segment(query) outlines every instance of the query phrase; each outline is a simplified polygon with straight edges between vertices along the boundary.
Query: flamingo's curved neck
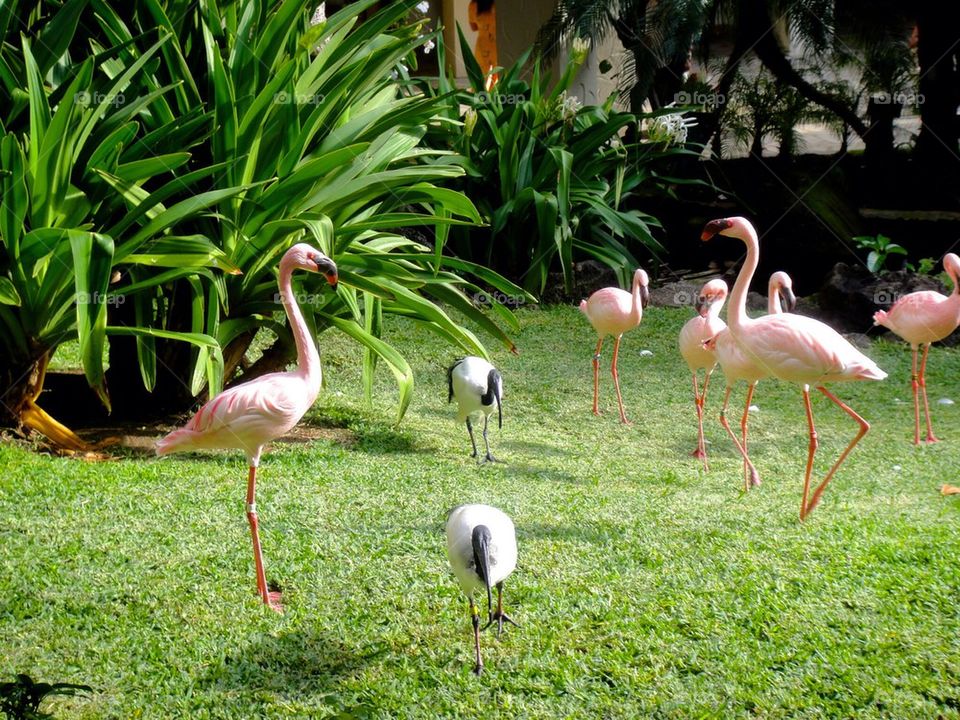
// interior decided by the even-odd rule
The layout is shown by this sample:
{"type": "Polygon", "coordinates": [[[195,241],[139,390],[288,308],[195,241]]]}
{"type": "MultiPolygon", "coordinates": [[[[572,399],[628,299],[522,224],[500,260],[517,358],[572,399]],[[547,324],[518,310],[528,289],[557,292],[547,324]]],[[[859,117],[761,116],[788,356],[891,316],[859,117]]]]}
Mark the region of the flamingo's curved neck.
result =
{"type": "Polygon", "coordinates": [[[768,314],[778,314],[782,313],[782,309],[779,286],[776,282],[771,282],[768,287],[768,314]]]}
{"type": "Polygon", "coordinates": [[[748,289],[758,265],[759,255],[759,245],[755,230],[749,224],[740,222],[736,225],[734,231],[729,234],[742,240],[747,245],[747,256],[735,282],[730,298],[730,307],[728,311],[728,321],[731,328],[735,331],[742,325],[749,321],[746,311],[746,302],[748,289]]]}
{"type": "Polygon", "coordinates": [[[279,285],[286,313],[289,321],[297,352],[297,372],[303,376],[311,387],[319,388],[322,378],[322,374],[319,355],[293,291],[292,286],[292,278],[293,266],[281,263],[279,278],[279,285]]]}
{"type": "Polygon", "coordinates": [[[632,284],[632,304],[630,314],[631,320],[637,324],[640,323],[642,315],[642,306],[640,294],[640,273],[635,271],[632,284]]]}
{"type": "Polygon", "coordinates": [[[710,304],[707,315],[708,320],[713,320],[718,319],[722,308],[725,303],[725,299],[722,297],[718,300],[710,304]]]}

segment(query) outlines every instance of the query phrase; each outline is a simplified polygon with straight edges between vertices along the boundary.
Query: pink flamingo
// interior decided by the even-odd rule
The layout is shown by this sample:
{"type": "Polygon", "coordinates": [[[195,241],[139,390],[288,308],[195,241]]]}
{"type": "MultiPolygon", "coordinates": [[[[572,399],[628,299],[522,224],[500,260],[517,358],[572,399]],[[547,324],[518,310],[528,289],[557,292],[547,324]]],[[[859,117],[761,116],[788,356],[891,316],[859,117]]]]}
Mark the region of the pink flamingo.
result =
{"type": "Polygon", "coordinates": [[[933,433],[926,389],[925,372],[927,358],[931,343],[941,340],[951,334],[960,323],[960,293],[958,279],[960,272],[960,257],[952,252],[943,257],[944,270],[949,274],[954,285],[952,293],[947,297],[935,291],[922,291],[911,293],[901,298],[887,311],[879,310],[874,315],[874,324],[886,327],[911,344],[912,364],[911,382],[914,404],[914,445],[920,445],[920,426],[918,388],[922,390],[924,408],[927,430],[925,441],[929,443],[939,442],[933,433]],[[924,347],[918,374],[917,361],[919,344],[924,347]]]}
{"type": "MultiPolygon", "coordinates": [[[[748,386],[741,423],[741,443],[744,453],[747,453],[747,437],[749,411],[756,386],[759,380],[769,377],[769,373],[764,366],[743,351],[734,339],[728,328],[704,343],[707,349],[713,349],[726,379],[726,390],[719,420],[729,435],[733,436],[726,415],[729,400],[732,389],[738,380],[745,380],[748,386]]],[[[792,290],[792,279],[784,272],[780,271],[772,274],[768,284],[768,314],[778,314],[783,312],[781,305],[781,293],[785,299],[788,311],[792,311],[797,301],[792,290]]],[[[759,476],[753,467],[744,461],[744,487],[747,491],[751,486],[760,484],[759,476]]]]}
{"type": "MultiPolygon", "coordinates": [[[[773,376],[801,386],[809,431],[809,445],[800,515],[801,521],[816,507],[827,485],[844,460],[869,429],[869,423],[827,389],[825,383],[834,381],[881,380],[887,376],[873,361],[861,353],[832,328],[814,319],[790,313],[773,314],[754,319],[746,315],[746,294],[759,260],[759,242],[754,228],[744,217],[734,217],[709,221],[702,231],[702,240],[709,240],[718,233],[743,240],[747,247],[747,257],[734,285],[728,317],[728,329],[745,354],[753,358],[773,376]],[[811,494],[810,485],[813,462],[818,443],[808,390],[812,384],[860,425],[859,431],[811,494]]],[[[744,448],[730,433],[753,476],[755,471],[744,448]]]]}
{"type": "Polygon", "coordinates": [[[604,340],[607,335],[612,335],[615,339],[611,370],[616,390],[621,423],[629,424],[625,414],[619,382],[617,365],[619,348],[623,333],[638,326],[641,321],[643,308],[647,305],[649,297],[647,272],[639,268],[634,273],[631,294],[617,287],[602,288],[580,303],[580,310],[584,313],[599,336],[593,359],[594,379],[594,390],[593,413],[599,416],[599,359],[604,340]]]}
{"type": "Polygon", "coordinates": [[[306,244],[298,244],[291,247],[281,259],[279,269],[279,288],[297,348],[297,369],[293,371],[270,373],[225,390],[205,404],[184,427],[172,432],[156,443],[157,455],[186,450],[221,448],[243,450],[247,455],[249,467],[246,507],[252,538],[258,591],[264,603],[277,612],[282,612],[281,592],[268,590],[260,545],[255,499],[256,472],[264,445],[292,429],[311,406],[319,393],[322,376],[319,355],[292,290],[291,279],[294,268],[323,273],[331,286],[336,287],[338,277],[336,265],[322,253],[306,244]]]}
{"type": "Polygon", "coordinates": [[[698,427],[698,444],[692,455],[702,460],[704,470],[709,470],[703,430],[703,414],[709,380],[717,362],[713,351],[705,346],[704,342],[714,337],[726,328],[726,324],[720,319],[719,314],[727,296],[728,290],[727,284],[721,279],[714,279],[706,283],[701,289],[695,305],[698,314],[686,322],[679,335],[679,349],[691,372],[698,427]],[[702,392],[698,386],[698,373],[700,369],[705,370],[702,392]]]}

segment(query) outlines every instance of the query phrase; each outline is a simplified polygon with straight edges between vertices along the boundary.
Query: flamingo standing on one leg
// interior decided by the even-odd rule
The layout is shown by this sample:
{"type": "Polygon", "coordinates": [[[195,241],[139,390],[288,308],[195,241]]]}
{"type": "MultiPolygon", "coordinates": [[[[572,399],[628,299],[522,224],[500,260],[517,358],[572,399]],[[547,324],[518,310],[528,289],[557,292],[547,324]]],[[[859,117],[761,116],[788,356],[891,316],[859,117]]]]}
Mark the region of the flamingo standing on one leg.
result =
{"type": "MultiPolygon", "coordinates": [[[[791,313],[773,314],[754,319],[746,315],[746,293],[759,261],[759,242],[754,228],[744,217],[734,217],[709,221],[704,228],[701,238],[706,241],[718,234],[739,238],[747,245],[747,257],[733,288],[728,316],[728,329],[745,354],[754,358],[774,377],[801,385],[810,438],[800,513],[801,521],[816,507],[824,490],[843,461],[870,428],[869,423],[827,389],[825,383],[834,381],[881,380],[887,376],[872,360],[859,351],[834,330],[820,321],[791,313]],[[811,494],[810,485],[813,462],[818,443],[808,390],[811,383],[860,425],[859,431],[811,494]]],[[[731,434],[745,461],[752,467],[745,450],[731,434]]]]}
{"type": "MultiPolygon", "coordinates": [[[[734,437],[726,417],[726,412],[732,388],[739,379],[747,382],[747,391],[741,423],[741,443],[745,456],[747,453],[747,436],[749,412],[755,388],[759,380],[769,377],[769,373],[762,364],[746,354],[736,342],[728,329],[726,329],[705,343],[705,348],[714,351],[725,377],[727,385],[720,417],[720,421],[727,433],[734,437]]],[[[788,313],[792,311],[797,301],[792,289],[792,279],[784,272],[780,271],[772,274],[768,284],[768,314],[778,314],[783,312],[781,305],[781,293],[785,301],[788,313]]],[[[744,461],[744,488],[747,492],[751,486],[760,484],[760,478],[754,467],[744,461]]]]}
{"type": "Polygon", "coordinates": [[[225,390],[205,404],[184,427],[172,432],[156,443],[157,455],[186,450],[218,448],[238,448],[246,453],[249,465],[246,505],[252,538],[258,591],[264,603],[277,612],[282,611],[281,592],[268,590],[262,558],[255,501],[256,473],[262,451],[267,443],[291,430],[311,406],[318,395],[322,379],[320,359],[291,287],[291,278],[294,268],[323,273],[331,286],[336,287],[338,277],[336,264],[319,251],[303,243],[292,246],[281,258],[279,272],[279,288],[297,348],[297,369],[293,371],[270,373],[225,390]]]}
{"type": "Polygon", "coordinates": [[[599,336],[593,359],[594,379],[594,390],[593,413],[599,416],[599,359],[605,337],[610,334],[615,338],[612,364],[611,368],[618,401],[621,423],[629,424],[625,414],[619,382],[617,365],[619,348],[623,333],[638,326],[642,319],[642,311],[649,301],[648,274],[642,269],[638,268],[634,273],[631,294],[617,287],[602,288],[580,303],[580,310],[584,313],[599,336]]]}
{"type": "Polygon", "coordinates": [[[918,388],[922,391],[927,431],[925,442],[930,443],[938,442],[938,438],[933,433],[926,389],[925,372],[928,353],[931,343],[941,340],[951,334],[960,323],[960,257],[952,252],[943,257],[943,266],[955,285],[952,292],[948,297],[934,291],[922,291],[911,293],[901,298],[887,311],[879,310],[874,315],[874,324],[886,327],[911,344],[912,364],[911,382],[914,405],[914,445],[920,445],[920,426],[918,388]],[[923,353],[918,372],[917,362],[919,344],[924,346],[923,353]]]}
{"type": "Polygon", "coordinates": [[[691,372],[698,427],[698,444],[692,455],[701,459],[705,470],[709,470],[703,430],[703,414],[709,380],[717,362],[713,351],[704,346],[704,342],[714,337],[726,328],[726,324],[720,319],[719,314],[729,291],[727,285],[723,280],[715,279],[706,283],[700,291],[695,306],[698,314],[686,322],[679,335],[679,349],[691,372]],[[701,368],[705,370],[702,392],[698,386],[698,372],[701,368]]]}

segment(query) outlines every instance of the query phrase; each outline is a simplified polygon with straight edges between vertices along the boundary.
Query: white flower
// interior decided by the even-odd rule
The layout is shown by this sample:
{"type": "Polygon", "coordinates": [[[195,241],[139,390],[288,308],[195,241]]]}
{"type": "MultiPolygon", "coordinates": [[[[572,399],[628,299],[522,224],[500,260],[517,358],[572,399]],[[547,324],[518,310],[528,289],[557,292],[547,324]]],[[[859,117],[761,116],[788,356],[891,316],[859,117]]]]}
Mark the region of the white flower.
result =
{"type": "Polygon", "coordinates": [[[325,6],[325,2],[322,2],[316,9],[310,21],[310,25],[317,25],[321,23],[326,21],[325,6]]]}
{"type": "Polygon", "coordinates": [[[467,137],[471,137],[477,122],[478,116],[476,111],[469,106],[466,110],[464,120],[464,131],[467,137]]]}
{"type": "Polygon", "coordinates": [[[653,352],[649,350],[645,349],[639,352],[640,357],[648,357],[653,356],[653,352]]]}
{"type": "Polygon", "coordinates": [[[648,141],[670,145],[682,145],[687,141],[688,129],[693,123],[692,119],[687,119],[680,113],[670,113],[646,119],[646,133],[648,141]]]}
{"type": "Polygon", "coordinates": [[[573,62],[577,64],[581,64],[585,61],[590,49],[590,42],[587,38],[577,37],[572,40],[572,50],[571,54],[573,62]]]}
{"type": "Polygon", "coordinates": [[[430,4],[428,0],[424,0],[416,5],[416,8],[420,13],[425,14],[429,12],[430,4]]]}
{"type": "Polygon", "coordinates": [[[557,99],[557,109],[563,120],[570,120],[575,116],[582,105],[581,101],[576,96],[570,95],[568,96],[566,91],[563,91],[557,99]]]}
{"type": "Polygon", "coordinates": [[[433,40],[428,40],[423,46],[423,53],[428,54],[435,48],[435,44],[433,40]]]}

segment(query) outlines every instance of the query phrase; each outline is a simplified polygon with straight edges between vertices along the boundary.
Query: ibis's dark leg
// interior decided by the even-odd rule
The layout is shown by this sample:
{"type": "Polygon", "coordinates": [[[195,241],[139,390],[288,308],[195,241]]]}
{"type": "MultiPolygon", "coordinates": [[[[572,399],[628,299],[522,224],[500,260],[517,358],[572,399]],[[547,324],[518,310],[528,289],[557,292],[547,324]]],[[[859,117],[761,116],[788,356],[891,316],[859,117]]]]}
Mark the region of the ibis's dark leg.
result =
{"type": "Polygon", "coordinates": [[[486,461],[495,462],[496,458],[492,455],[489,448],[488,437],[488,422],[489,416],[484,416],[484,425],[482,433],[485,445],[486,453],[486,461]]]}
{"type": "Polygon", "coordinates": [[[493,620],[497,620],[498,627],[497,636],[499,640],[502,633],[504,622],[508,622],[516,627],[520,626],[508,616],[503,610],[503,601],[502,597],[503,587],[503,582],[497,583],[498,598],[497,609],[492,615],[490,620],[484,629],[492,624],[493,620]]]}
{"type": "Polygon", "coordinates": [[[466,420],[466,425],[470,438],[473,450],[471,456],[472,457],[478,457],[478,452],[476,443],[471,422],[468,416],[466,420]]]}
{"type": "Polygon", "coordinates": [[[474,671],[478,675],[482,673],[483,665],[480,647],[480,624],[479,611],[471,596],[469,603],[474,633],[475,647],[475,657],[476,663],[474,671]]]}

